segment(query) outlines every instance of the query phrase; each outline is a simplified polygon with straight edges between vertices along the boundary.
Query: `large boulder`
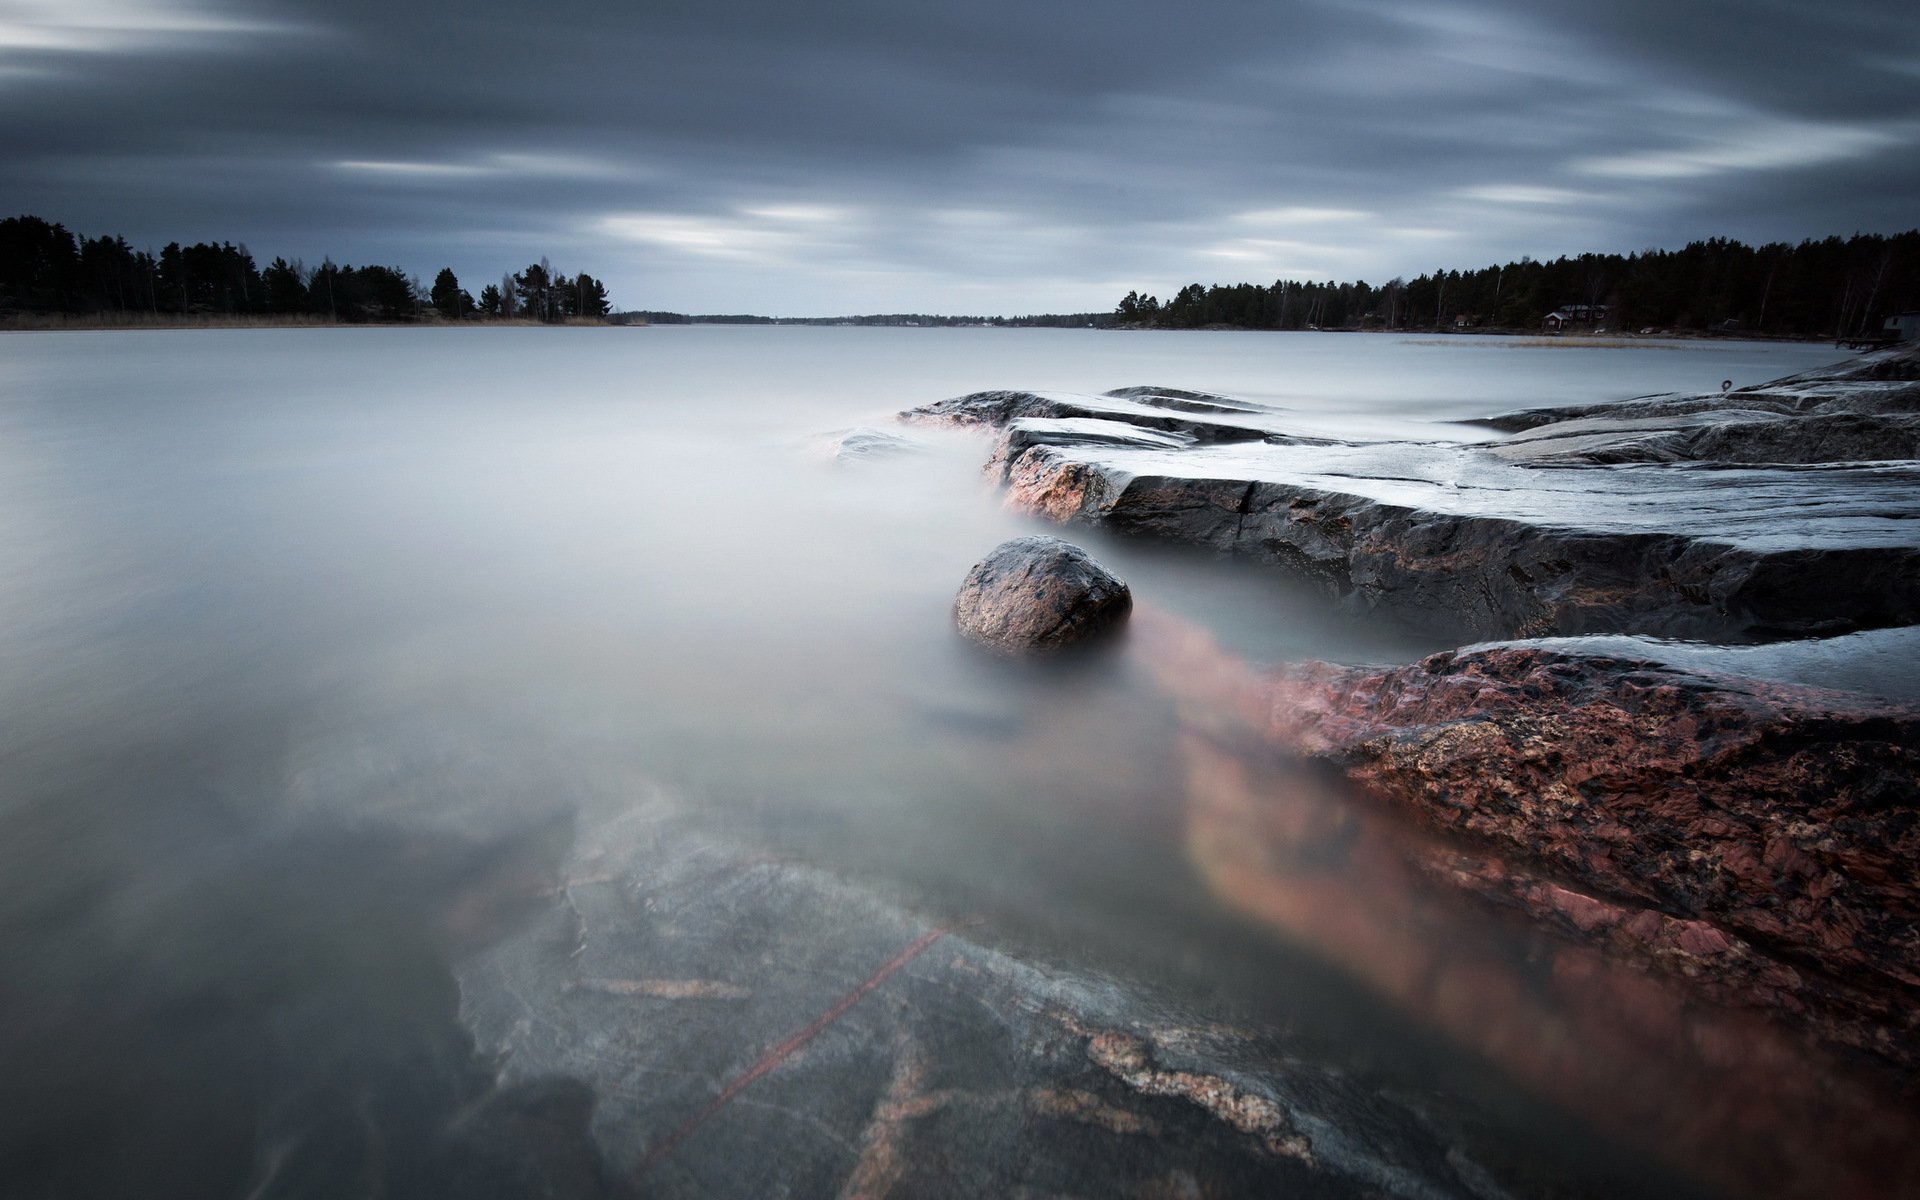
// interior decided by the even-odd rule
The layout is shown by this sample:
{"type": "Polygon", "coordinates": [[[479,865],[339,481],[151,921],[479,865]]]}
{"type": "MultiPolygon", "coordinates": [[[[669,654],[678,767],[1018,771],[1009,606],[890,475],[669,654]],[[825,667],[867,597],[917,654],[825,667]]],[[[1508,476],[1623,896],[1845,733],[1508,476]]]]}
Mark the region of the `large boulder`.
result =
{"type": "MultiPolygon", "coordinates": [[[[1910,866],[1920,855],[1920,708],[1859,694],[1684,668],[1645,654],[1527,641],[1464,648],[1389,670],[1310,663],[1269,670],[1242,664],[1201,631],[1160,613],[1142,613],[1134,637],[1135,654],[1176,698],[1185,722],[1230,746],[1253,740],[1327,764],[1376,800],[1440,835],[1447,847],[1415,869],[1530,915],[1624,959],[1679,977],[1710,1003],[1779,1015],[1849,1055],[1880,1059],[1910,1088],[1920,1057],[1920,894],[1910,866]]],[[[1248,844],[1245,832],[1223,839],[1234,848],[1248,844]]]]}
{"type": "Polygon", "coordinates": [[[1003,542],[970,570],[955,599],[954,618],[960,634],[996,653],[1013,656],[1057,651],[1105,633],[1124,621],[1133,606],[1129,588],[1079,547],[1053,537],[1031,536],[1003,542]]]}

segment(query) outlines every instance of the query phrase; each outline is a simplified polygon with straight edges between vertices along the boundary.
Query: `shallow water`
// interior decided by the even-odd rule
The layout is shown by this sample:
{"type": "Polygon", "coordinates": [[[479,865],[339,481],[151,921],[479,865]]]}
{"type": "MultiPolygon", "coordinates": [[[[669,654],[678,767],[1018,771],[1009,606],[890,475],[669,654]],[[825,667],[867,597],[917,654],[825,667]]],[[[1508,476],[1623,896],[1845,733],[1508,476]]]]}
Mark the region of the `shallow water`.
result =
{"type": "MultiPolygon", "coordinates": [[[[711,832],[831,867],[912,907],[984,917],[985,937],[1076,969],[1103,970],[1179,1004],[1297,1031],[1332,1057],[1438,1093],[1471,1092],[1508,1156],[1561,1164],[1602,1155],[1465,1050],[1457,1056],[1373,994],[1352,962],[1222,906],[1188,855],[1178,799],[1189,786],[1165,702],[1121,649],[1068,673],[1034,673],[980,660],[950,633],[946,607],[966,567],[1001,539],[1031,530],[980,483],[981,440],[934,433],[914,456],[836,464],[823,437],[949,395],[995,386],[1090,391],[1144,383],[1226,392],[1289,408],[1301,429],[1346,436],[1482,437],[1451,422],[1512,408],[1757,383],[1834,359],[1827,346],[1724,343],[1593,349],[1351,335],[673,327],[624,330],[321,330],[12,335],[0,341],[0,1012],[8,1053],[0,1168],[32,1194],[82,1158],[107,1164],[72,1188],[138,1176],[162,1143],[214,1178],[255,1156],[244,1097],[312,1094],[326,1036],[260,1064],[247,1038],[319,994],[352,995],[352,1012],[407,1012],[440,985],[397,964],[454,955],[508,927],[504,917],[449,909],[475,878],[514,878],[513,855],[421,850],[412,837],[562,839],[568,813],[613,811],[642,790],[671,789],[711,832]],[[218,1082],[243,1067],[275,1077],[238,1092],[218,1082]]],[[[1342,614],[1312,590],[1181,552],[1083,538],[1147,603],[1204,624],[1234,651],[1261,660],[1403,661],[1444,646],[1430,635],[1342,614]]],[[[404,1055],[382,1069],[398,1079],[436,1070],[404,1055]]]]}

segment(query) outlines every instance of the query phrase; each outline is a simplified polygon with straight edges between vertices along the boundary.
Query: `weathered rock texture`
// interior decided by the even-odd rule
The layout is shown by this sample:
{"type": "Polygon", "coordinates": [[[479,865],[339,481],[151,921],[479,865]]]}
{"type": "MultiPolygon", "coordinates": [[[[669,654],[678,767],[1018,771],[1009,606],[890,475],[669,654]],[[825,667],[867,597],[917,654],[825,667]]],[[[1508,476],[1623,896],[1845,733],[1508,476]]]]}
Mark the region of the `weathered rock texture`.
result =
{"type": "Polygon", "coordinates": [[[1762,413],[1788,417],[1853,413],[1874,414],[1909,414],[1920,412],[1920,351],[1909,349],[1882,353],[1784,377],[1762,385],[1709,394],[1662,394],[1603,404],[1517,410],[1484,419],[1477,423],[1510,432],[1525,431],[1565,421],[1589,418],[1640,419],[1719,413],[1762,413]]]}
{"type": "Polygon", "coordinates": [[[974,393],[926,405],[901,415],[910,422],[968,427],[1004,427],[1015,421],[1029,419],[1110,421],[1143,429],[1181,435],[1197,442],[1257,442],[1265,436],[1260,418],[1274,411],[1230,398],[1173,389],[1129,387],[1098,396],[1001,390],[974,393]]]}
{"type": "Polygon", "coordinates": [[[1108,633],[1125,620],[1133,605],[1129,588],[1080,548],[1056,538],[1032,535],[1002,543],[968,572],[954,603],[954,620],[962,635],[998,654],[1011,656],[1053,653],[1108,633]]]}
{"type": "Polygon", "coordinates": [[[1787,415],[1741,410],[1711,410],[1695,414],[1675,414],[1665,417],[1601,417],[1563,420],[1534,428],[1491,450],[1506,461],[1551,465],[1702,462],[1803,465],[1825,463],[1913,460],[1920,457],[1920,415],[1908,413],[1880,414],[1845,412],[1787,415]]]}
{"type": "MultiPolygon", "coordinates": [[[[1644,960],[1596,940],[1565,918],[1492,922],[1468,884],[1506,866],[1501,859],[1437,834],[1423,837],[1386,806],[1356,805],[1347,788],[1263,757],[1235,738],[1191,731],[1183,737],[1189,852],[1195,869],[1222,900],[1348,971],[1379,994],[1551,1102],[1740,1196],[1906,1196],[1920,1164],[1920,1127],[1910,1106],[1872,1075],[1754,1010],[1703,1002],[1691,979],[1647,970],[1644,960]]],[[[1539,883],[1559,903],[1584,914],[1601,903],[1561,884],[1539,883]]]]}
{"type": "MultiPolygon", "coordinates": [[[[1686,663],[1772,662],[1775,674],[1818,669],[1827,644],[1773,661],[1764,647],[1634,654],[1629,637],[1480,645],[1389,670],[1308,664],[1264,671],[1232,659],[1193,627],[1143,612],[1130,643],[1179,704],[1189,858],[1216,895],[1304,944],[1558,1103],[1697,1164],[1731,1194],[1914,1196],[1920,1058],[1920,708],[1815,687],[1690,669],[1686,663]],[[1521,947],[1491,937],[1461,906],[1511,919],[1521,947]]],[[[1485,422],[1519,435],[1491,443],[1355,443],[1300,436],[1280,409],[1150,387],[1094,397],[985,392],[917,410],[910,419],[1001,429],[988,469],[1019,511],[1246,556],[1311,577],[1363,609],[1396,608],[1470,637],[1675,634],[1743,644],[1839,633],[1900,645],[1897,628],[1920,620],[1920,357],[1907,350],[1724,395],[1650,397],[1618,404],[1511,414],[1485,422]]]]}
{"type": "Polygon", "coordinates": [[[1139,388],[1097,397],[1015,392],[978,393],[911,411],[909,420],[1002,428],[988,469],[1007,485],[1010,506],[1053,520],[1178,541],[1261,561],[1307,576],[1362,609],[1392,609],[1469,639],[1626,631],[1742,642],[1839,633],[1920,622],[1920,384],[1902,381],[1917,356],[1904,352],[1724,396],[1666,397],[1497,419],[1502,428],[1528,430],[1523,438],[1488,444],[1336,442],[1288,431],[1284,412],[1224,398],[1139,388]]]}
{"type": "Polygon", "coordinates": [[[1109,982],[1035,967],[979,944],[965,928],[938,928],[827,872],[702,839],[663,836],[663,812],[644,805],[608,826],[587,830],[567,884],[542,923],[462,971],[463,1012],[482,1046],[502,1057],[505,1087],[556,1077],[577,1080],[597,1099],[591,1133],[625,1194],[652,1196],[1388,1195],[1470,1200],[1507,1195],[1483,1164],[1439,1134],[1432,1115],[1334,1071],[1274,1051],[1268,1041],[1232,1027],[1200,1027],[1109,982]]]}
{"type": "Polygon", "coordinates": [[[1443,867],[1454,884],[1513,905],[1627,957],[1687,980],[1707,999],[1782,1016],[1822,1038],[1908,1073],[1920,1066],[1920,894],[1910,865],[1920,856],[1920,710],[1819,689],[1687,672],[1663,664],[1516,644],[1439,655],[1385,672],[1314,664],[1260,673],[1217,652],[1203,634],[1150,614],[1135,640],[1202,729],[1251,731],[1267,744],[1327,761],[1371,794],[1437,831],[1459,839],[1467,855],[1443,867]]]}

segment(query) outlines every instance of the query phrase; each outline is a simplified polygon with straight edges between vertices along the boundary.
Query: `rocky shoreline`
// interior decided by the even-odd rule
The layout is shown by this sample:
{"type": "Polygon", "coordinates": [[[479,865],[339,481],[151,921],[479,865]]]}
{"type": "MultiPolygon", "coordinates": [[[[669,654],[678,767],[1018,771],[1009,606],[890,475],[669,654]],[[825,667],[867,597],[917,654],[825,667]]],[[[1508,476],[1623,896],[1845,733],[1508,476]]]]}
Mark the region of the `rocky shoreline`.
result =
{"type": "Polygon", "coordinates": [[[829,871],[698,835],[684,836],[689,813],[668,793],[581,832],[578,851],[562,868],[559,905],[546,908],[533,928],[467,963],[461,971],[462,1017],[483,1050],[505,1065],[499,1087],[513,1098],[563,1079],[588,1097],[526,1151],[534,1181],[592,1177],[594,1187],[542,1194],[637,1195],[1382,1195],[1477,1200],[1508,1196],[1442,1112],[1276,1050],[1259,1032],[1218,1024],[1199,1026],[1115,981],[1037,965],[992,948],[966,923],[939,925],[829,871]]]}
{"type": "MultiPolygon", "coordinates": [[[[1909,1194],[1901,1132],[1920,1097],[1920,739],[1920,709],[1896,665],[1880,673],[1894,699],[1800,683],[1806,664],[1879,645],[1910,661],[1920,617],[1920,352],[1909,348],[1736,391],[1494,415],[1479,423],[1509,436],[1483,442],[1342,442],[1290,430],[1285,411],[1207,393],[1138,387],[1095,396],[1001,391],[963,396],[902,413],[906,422],[990,429],[996,437],[987,468],[1013,509],[1058,523],[1181,542],[1308,577],[1351,606],[1441,627],[1462,640],[1501,639],[1388,670],[1315,663],[1269,668],[1236,661],[1201,632],[1149,607],[1136,614],[1131,646],[1180,706],[1193,785],[1192,853],[1223,898],[1304,938],[1471,1046],[1508,1017],[1522,1027],[1559,1027],[1522,996],[1543,987],[1588,1039],[1626,1038],[1619,1050],[1734,1078],[1748,1059],[1771,1064],[1749,1082],[1757,1109],[1705,1117],[1719,1102],[1676,1082],[1689,1105],[1666,1120],[1672,1144],[1697,1157],[1735,1128],[1771,1128],[1779,1158],[1728,1166],[1721,1182],[1742,1192],[1813,1195],[1832,1180],[1795,1172],[1851,1138],[1865,1138],[1857,1161],[1883,1163],[1849,1185],[1856,1193],[1909,1194]],[[1478,969],[1484,1021],[1458,1017],[1431,989],[1378,966],[1424,957],[1390,914],[1329,939],[1294,870],[1303,831],[1329,822],[1365,839],[1336,809],[1303,816],[1296,786],[1253,783],[1272,754],[1319,765],[1376,808],[1428,832],[1434,841],[1379,850],[1422,886],[1511,913],[1541,933],[1549,974],[1531,985],[1505,967],[1478,969]],[[1702,1048],[1742,1043],[1745,1058],[1702,1048]]],[[[1480,1050],[1550,1096],[1580,1073],[1550,1045],[1563,1032],[1482,1041],[1480,1050]]],[[[1422,971],[1458,975],[1460,963],[1433,959],[1422,971]]]]}
{"type": "Polygon", "coordinates": [[[1642,659],[1548,649],[1522,643],[1445,653],[1391,671],[1313,664],[1262,671],[1220,652],[1203,633],[1154,613],[1144,618],[1136,643],[1192,726],[1324,762],[1367,794],[1452,841],[1446,852],[1418,860],[1419,869],[1448,884],[1517,910],[1614,957],[1663,974],[1715,1004],[1782,1016],[1832,1047],[1875,1058],[1910,1084],[1920,1081],[1920,1020],[1910,1000],[1920,981],[1920,912],[1908,867],[1917,853],[1914,780],[1920,777],[1920,709],[1841,692],[1685,671],[1642,659]]]}
{"type": "MultiPolygon", "coordinates": [[[[1826,686],[1870,658],[1892,694],[1920,693],[1900,665],[1920,642],[1920,463],[1911,462],[1920,357],[1909,353],[1720,397],[1662,397],[1570,413],[1490,417],[1511,435],[1483,442],[1355,443],[1303,435],[1278,410],[1200,393],[1141,387],[1103,396],[986,392],[914,410],[907,419],[993,432],[989,471],[1020,512],[1182,542],[1306,575],[1363,610],[1429,615],[1470,645],[1395,667],[1247,663],[1052,538],[1015,539],[975,566],[954,609],[962,633],[999,654],[1054,650],[1089,595],[1154,708],[1164,807],[1084,814],[1177,849],[1211,923],[1232,914],[1463,1058],[1624,1157],[1524,1162],[1470,1099],[1378,1077],[1288,1030],[1185,1008],[1092,962],[1055,961],[989,929],[915,913],[881,888],[711,832],[699,803],[667,789],[584,820],[533,925],[459,966],[461,1024],[501,1072],[484,1135],[524,1178],[589,1194],[1091,1195],[1378,1195],[1475,1198],[1612,1194],[1909,1197],[1920,1172],[1920,959],[1920,706],[1826,686]],[[1707,636],[1714,644],[1661,643],[1655,633],[1707,636]]],[[[914,440],[869,428],[840,439],[837,463],[914,451],[914,440]]],[[[1016,719],[996,752],[1049,756],[1057,747],[1016,719]]]]}
{"type": "Polygon", "coordinates": [[[1909,350],[1715,396],[1669,396],[1556,412],[1537,410],[1487,419],[1519,435],[1488,443],[1338,441],[1293,431],[1284,410],[1172,388],[1128,388],[1100,396],[1000,391],[973,394],[907,411],[907,422],[993,429],[999,433],[988,471],[1007,485],[1009,506],[1053,521],[1178,541],[1271,564],[1316,580],[1348,605],[1446,627],[1464,640],[1588,633],[1655,634],[1740,643],[1825,635],[1920,623],[1920,356],[1909,350]]]}

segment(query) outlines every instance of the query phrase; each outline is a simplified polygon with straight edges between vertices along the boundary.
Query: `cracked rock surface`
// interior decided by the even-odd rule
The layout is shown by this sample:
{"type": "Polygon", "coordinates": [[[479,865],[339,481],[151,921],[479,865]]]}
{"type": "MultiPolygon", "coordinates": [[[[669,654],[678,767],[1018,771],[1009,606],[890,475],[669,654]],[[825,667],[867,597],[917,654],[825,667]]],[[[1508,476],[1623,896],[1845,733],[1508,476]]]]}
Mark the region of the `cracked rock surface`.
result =
{"type": "Polygon", "coordinates": [[[1537,410],[1488,420],[1520,436],[1488,443],[1335,441],[1291,431],[1285,411],[1227,398],[1145,387],[1095,396],[994,391],[938,402],[903,414],[909,421],[995,428],[1001,432],[988,469],[1007,486],[1009,506],[1052,520],[1183,542],[1274,565],[1311,578],[1361,609],[1388,609],[1472,638],[1598,633],[1658,634],[1740,642],[1843,633],[1920,622],[1920,383],[1913,380],[1920,351],[1901,351],[1724,395],[1659,397],[1565,410],[1537,410]]]}
{"type": "Polygon", "coordinates": [[[463,1017],[483,1049],[500,1057],[506,1090],[566,1078],[596,1097],[590,1132],[619,1191],[635,1195],[1056,1196],[1252,1195],[1453,1197],[1486,1200],[1510,1195],[1421,1105],[1277,1051],[1270,1036],[1190,1020],[1101,977],[1024,962],[976,941],[970,926],[938,926],[826,871],[705,839],[661,836],[658,813],[642,808],[584,834],[559,898],[536,927],[467,963],[460,972],[463,1017]]]}

